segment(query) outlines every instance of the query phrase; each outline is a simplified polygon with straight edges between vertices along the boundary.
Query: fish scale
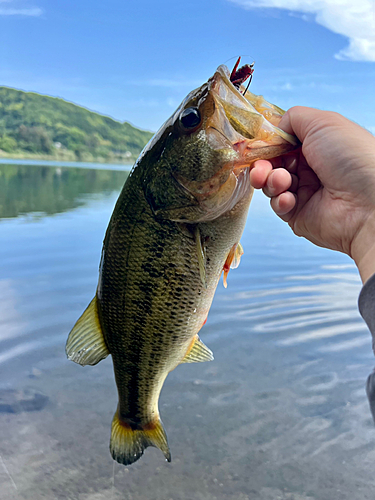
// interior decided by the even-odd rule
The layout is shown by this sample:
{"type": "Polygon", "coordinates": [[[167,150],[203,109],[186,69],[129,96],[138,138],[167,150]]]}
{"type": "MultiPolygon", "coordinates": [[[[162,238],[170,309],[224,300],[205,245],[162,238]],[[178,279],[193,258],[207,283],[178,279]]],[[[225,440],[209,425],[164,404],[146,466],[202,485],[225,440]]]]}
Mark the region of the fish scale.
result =
{"type": "Polygon", "coordinates": [[[280,109],[251,95],[249,100],[232,84],[228,70],[223,65],[205,85],[189,94],[171,118],[164,124],[145,149],[128,178],[115,207],[104,240],[97,293],[70,333],[66,349],[69,358],[82,365],[95,364],[108,355],[112,356],[119,401],[112,423],[110,446],[112,457],[120,463],[128,465],[138,460],[148,446],[158,447],[169,462],[171,457],[166,435],[159,415],[158,402],[161,389],[167,374],[180,364],[214,360],[211,352],[197,336],[207,317],[220,276],[224,270],[225,286],[228,270],[238,265],[243,250],[239,242],[243,231],[252,194],[248,168],[256,158],[268,158],[295,148],[298,144],[295,139],[279,129],[254,108],[252,101],[277,121],[276,113],[281,118],[280,109]]]}
{"type": "MultiPolygon", "coordinates": [[[[121,416],[126,419],[130,415],[139,420],[139,424],[147,423],[154,412],[152,396],[155,386],[165,374],[173,368],[173,356],[166,357],[165,352],[172,353],[180,348],[180,342],[191,340],[191,332],[186,329],[184,318],[186,318],[185,308],[192,310],[197,306],[194,294],[185,286],[185,295],[175,290],[181,284],[186,283],[186,274],[192,275],[194,253],[192,256],[194,246],[176,227],[175,223],[156,224],[142,190],[132,187],[138,180],[133,176],[113,214],[114,220],[119,219],[116,224],[116,230],[106,238],[102,267],[99,307],[104,337],[114,360],[115,371],[119,394],[121,416]],[[178,262],[177,267],[184,271],[177,274],[175,267],[173,274],[165,272],[169,267],[169,262],[178,262]],[[190,251],[183,254],[184,259],[176,260],[181,254],[181,247],[190,243],[190,251]],[[126,205],[132,206],[137,198],[137,211],[140,215],[140,220],[126,205]],[[132,237],[126,257],[123,251],[129,233],[132,237]],[[170,313],[172,307],[179,307],[181,313],[174,318],[170,313]],[[136,378],[132,372],[131,380],[127,375],[132,366],[136,366],[136,378]],[[113,280],[113,265],[116,269],[116,276],[113,280]],[[153,258],[157,252],[161,253],[161,257],[153,258]],[[118,214],[127,214],[127,217],[118,217],[118,214]],[[122,256],[114,260],[113,255],[122,256]]],[[[200,285],[198,268],[198,277],[192,282],[193,288],[200,285]]],[[[193,322],[191,327],[198,329],[198,322],[193,322]]]]}

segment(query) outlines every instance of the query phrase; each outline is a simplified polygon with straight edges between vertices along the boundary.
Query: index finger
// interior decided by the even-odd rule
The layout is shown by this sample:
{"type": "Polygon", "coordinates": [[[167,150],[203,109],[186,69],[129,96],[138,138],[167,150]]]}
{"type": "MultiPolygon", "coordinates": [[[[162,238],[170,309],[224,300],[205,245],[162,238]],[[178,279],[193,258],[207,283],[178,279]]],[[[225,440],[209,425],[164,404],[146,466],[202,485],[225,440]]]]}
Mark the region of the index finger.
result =
{"type": "Polygon", "coordinates": [[[266,185],[269,174],[273,170],[273,166],[271,162],[267,160],[256,160],[250,170],[250,182],[252,186],[256,189],[263,189],[266,185]]]}

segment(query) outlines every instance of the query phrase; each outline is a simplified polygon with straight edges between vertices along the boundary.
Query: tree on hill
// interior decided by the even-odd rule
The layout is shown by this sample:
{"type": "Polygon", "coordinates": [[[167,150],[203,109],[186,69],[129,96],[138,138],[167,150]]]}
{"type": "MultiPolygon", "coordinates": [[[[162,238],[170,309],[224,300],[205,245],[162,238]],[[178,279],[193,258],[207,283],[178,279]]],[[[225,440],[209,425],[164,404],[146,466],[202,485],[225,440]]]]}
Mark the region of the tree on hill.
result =
{"type": "Polygon", "coordinates": [[[18,90],[6,87],[0,87],[0,149],[7,153],[16,153],[54,155],[58,151],[70,152],[77,159],[130,159],[137,157],[152,135],[150,132],[140,130],[126,122],[122,123],[58,98],[18,90]]]}

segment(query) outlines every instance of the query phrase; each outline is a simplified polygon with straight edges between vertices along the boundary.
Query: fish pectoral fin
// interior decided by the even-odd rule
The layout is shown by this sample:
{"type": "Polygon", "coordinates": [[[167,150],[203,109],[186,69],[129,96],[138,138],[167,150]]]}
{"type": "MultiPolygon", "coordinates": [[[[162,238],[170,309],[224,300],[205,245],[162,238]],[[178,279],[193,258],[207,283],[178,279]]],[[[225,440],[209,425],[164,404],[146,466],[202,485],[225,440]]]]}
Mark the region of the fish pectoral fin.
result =
{"type": "Polygon", "coordinates": [[[113,419],[112,424],[110,444],[110,451],[113,459],[119,463],[125,465],[130,465],[139,459],[143,454],[145,449],[150,446],[154,446],[162,451],[167,461],[171,463],[171,456],[165,431],[159,416],[155,421],[135,429],[130,424],[121,421],[117,411],[113,419]]]}
{"type": "Polygon", "coordinates": [[[197,334],[193,340],[193,341],[181,363],[185,363],[202,362],[215,360],[212,352],[201,340],[197,334]]]}
{"type": "Polygon", "coordinates": [[[233,246],[229,252],[229,253],[223,267],[224,276],[223,274],[223,284],[226,289],[227,287],[227,277],[230,269],[234,269],[238,267],[240,263],[241,256],[242,256],[244,252],[241,243],[238,243],[234,245],[233,246]]]}
{"type": "Polygon", "coordinates": [[[110,354],[104,339],[97,310],[97,300],[95,296],[84,312],[78,320],[69,334],[66,346],[66,354],[69,359],[83,366],[88,365],[95,365],[110,354]]]}

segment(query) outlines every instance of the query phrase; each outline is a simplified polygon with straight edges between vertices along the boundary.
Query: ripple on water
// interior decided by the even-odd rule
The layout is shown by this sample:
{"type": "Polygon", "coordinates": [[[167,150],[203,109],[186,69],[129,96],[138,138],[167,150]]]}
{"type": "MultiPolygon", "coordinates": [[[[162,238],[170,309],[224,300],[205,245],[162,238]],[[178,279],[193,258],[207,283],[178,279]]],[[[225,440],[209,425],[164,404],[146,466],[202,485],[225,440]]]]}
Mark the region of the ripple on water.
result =
{"type": "MultiPolygon", "coordinates": [[[[68,331],[92,297],[96,286],[102,241],[116,196],[104,200],[98,199],[64,214],[23,218],[0,224],[0,259],[3,264],[0,280],[0,369],[6,388],[0,390],[0,431],[1,453],[17,484],[22,499],[64,497],[80,498],[105,497],[113,480],[115,495],[136,500],[149,497],[162,498],[229,500],[233,499],[334,500],[359,497],[358,482],[370,499],[373,492],[374,436],[364,386],[371,354],[370,337],[355,307],[361,283],[352,265],[341,257],[315,249],[279,229],[262,211],[250,213],[248,229],[243,238],[245,253],[238,271],[231,271],[227,291],[220,284],[206,325],[202,331],[203,340],[215,351],[215,362],[181,366],[168,376],[161,398],[160,408],[173,453],[173,464],[163,464],[156,450],[148,450],[140,463],[125,469],[118,466],[116,476],[108,450],[108,434],[116,400],[111,363],[109,359],[96,367],[83,369],[65,360],[64,347],[68,331]]],[[[6,492],[5,500],[14,498],[6,492]]]]}
{"type": "Polygon", "coordinates": [[[267,288],[260,290],[249,290],[234,294],[227,299],[237,320],[247,323],[248,330],[254,333],[264,335],[271,335],[272,341],[283,347],[291,347],[306,343],[315,345],[315,349],[323,353],[330,353],[365,347],[370,341],[367,328],[360,316],[357,309],[357,301],[360,288],[360,281],[357,273],[353,273],[353,265],[344,265],[321,265],[322,273],[278,276],[278,278],[269,282],[267,288]]]}

